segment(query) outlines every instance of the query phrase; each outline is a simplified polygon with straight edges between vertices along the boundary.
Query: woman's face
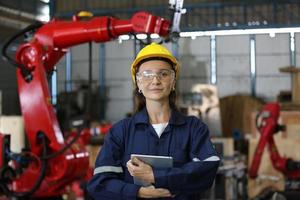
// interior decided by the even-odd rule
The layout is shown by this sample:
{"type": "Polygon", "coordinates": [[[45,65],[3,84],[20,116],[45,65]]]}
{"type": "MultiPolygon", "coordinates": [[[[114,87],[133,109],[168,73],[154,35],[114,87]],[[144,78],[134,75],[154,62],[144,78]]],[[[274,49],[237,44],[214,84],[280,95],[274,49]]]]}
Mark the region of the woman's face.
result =
{"type": "Polygon", "coordinates": [[[139,90],[141,90],[146,99],[146,101],[169,101],[169,95],[172,90],[175,86],[175,73],[172,69],[169,63],[161,60],[152,60],[142,63],[137,74],[137,83],[139,90]]]}

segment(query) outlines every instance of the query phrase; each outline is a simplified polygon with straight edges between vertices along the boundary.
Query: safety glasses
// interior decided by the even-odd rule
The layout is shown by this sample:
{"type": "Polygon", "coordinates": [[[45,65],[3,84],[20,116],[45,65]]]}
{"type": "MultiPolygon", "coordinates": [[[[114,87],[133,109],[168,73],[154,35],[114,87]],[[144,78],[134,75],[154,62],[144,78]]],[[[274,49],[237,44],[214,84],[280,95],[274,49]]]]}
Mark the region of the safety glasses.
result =
{"type": "Polygon", "coordinates": [[[161,81],[169,81],[173,78],[175,77],[175,72],[172,70],[167,69],[163,69],[158,72],[154,72],[151,70],[147,70],[140,72],[139,71],[136,75],[136,79],[139,80],[141,80],[147,82],[153,81],[154,77],[161,81]]]}

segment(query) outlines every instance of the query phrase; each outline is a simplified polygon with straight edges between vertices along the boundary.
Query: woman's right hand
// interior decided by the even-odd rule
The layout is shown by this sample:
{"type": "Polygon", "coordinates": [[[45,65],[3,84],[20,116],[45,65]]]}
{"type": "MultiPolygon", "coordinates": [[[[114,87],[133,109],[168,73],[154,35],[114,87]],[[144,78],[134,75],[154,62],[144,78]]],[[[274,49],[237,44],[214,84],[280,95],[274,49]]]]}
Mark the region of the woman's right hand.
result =
{"type": "Polygon", "coordinates": [[[152,186],[148,186],[150,187],[141,187],[138,192],[138,197],[143,198],[154,198],[167,197],[171,197],[172,195],[168,189],[160,188],[156,188],[152,186]]]}

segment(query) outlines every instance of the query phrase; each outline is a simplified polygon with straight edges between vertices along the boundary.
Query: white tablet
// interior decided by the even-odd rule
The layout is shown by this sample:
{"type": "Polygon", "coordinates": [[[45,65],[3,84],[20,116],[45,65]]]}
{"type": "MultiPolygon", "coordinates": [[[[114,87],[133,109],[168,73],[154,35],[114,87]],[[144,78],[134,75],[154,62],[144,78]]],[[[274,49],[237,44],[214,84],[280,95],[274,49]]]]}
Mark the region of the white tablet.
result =
{"type": "MultiPolygon", "coordinates": [[[[155,168],[169,168],[173,167],[173,158],[168,156],[161,156],[151,155],[135,154],[131,154],[131,158],[135,157],[144,162],[155,168]]],[[[134,177],[134,183],[138,185],[146,186],[150,186],[150,184],[144,182],[134,177]]]]}

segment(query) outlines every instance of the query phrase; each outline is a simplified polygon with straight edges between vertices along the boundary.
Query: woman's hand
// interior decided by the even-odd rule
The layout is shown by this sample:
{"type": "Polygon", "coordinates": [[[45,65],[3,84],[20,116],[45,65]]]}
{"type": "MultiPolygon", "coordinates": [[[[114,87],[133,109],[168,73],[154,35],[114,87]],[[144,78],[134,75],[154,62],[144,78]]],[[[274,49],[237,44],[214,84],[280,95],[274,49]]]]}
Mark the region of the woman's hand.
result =
{"type": "Polygon", "coordinates": [[[169,190],[162,188],[155,188],[152,186],[148,187],[141,187],[138,192],[138,197],[143,198],[155,198],[166,197],[170,197],[172,196],[169,190]]]}
{"type": "Polygon", "coordinates": [[[150,183],[154,183],[155,181],[153,171],[151,166],[147,164],[135,157],[132,158],[132,159],[127,162],[127,166],[128,170],[131,175],[132,176],[137,178],[145,182],[150,183]]]}

